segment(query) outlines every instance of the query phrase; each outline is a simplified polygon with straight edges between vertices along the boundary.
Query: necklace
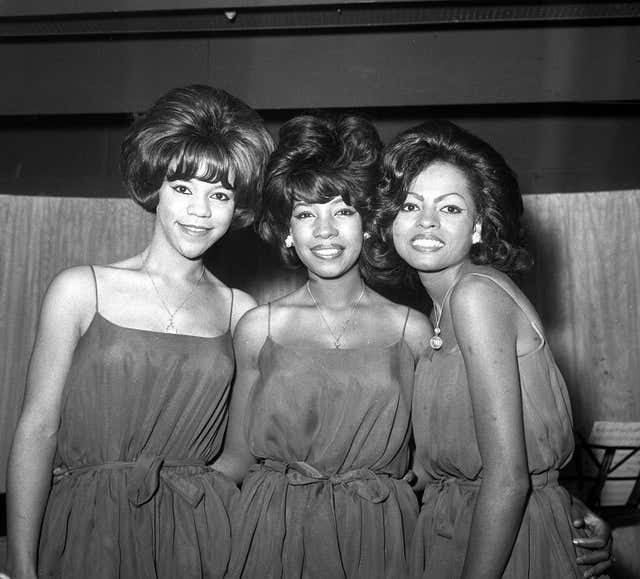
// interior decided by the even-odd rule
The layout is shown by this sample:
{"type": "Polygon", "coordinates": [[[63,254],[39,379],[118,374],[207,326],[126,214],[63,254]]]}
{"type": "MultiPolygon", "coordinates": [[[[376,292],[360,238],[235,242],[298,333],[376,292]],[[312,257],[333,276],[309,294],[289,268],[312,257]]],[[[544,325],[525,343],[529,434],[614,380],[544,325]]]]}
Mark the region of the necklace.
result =
{"type": "Polygon", "coordinates": [[[442,347],[444,342],[440,334],[441,334],[440,323],[443,311],[449,296],[455,287],[458,280],[456,280],[445,293],[442,303],[442,307],[438,310],[437,306],[434,301],[433,307],[435,311],[435,322],[433,331],[434,335],[429,340],[429,344],[433,350],[438,350],[442,347]]]}
{"type": "Polygon", "coordinates": [[[309,281],[307,281],[306,288],[313,301],[315,306],[319,313],[322,320],[329,331],[333,339],[335,349],[341,349],[342,345],[341,341],[344,333],[346,330],[356,309],[364,296],[366,287],[364,283],[362,283],[362,290],[359,296],[352,305],[347,318],[338,334],[335,333],[325,317],[315,297],[311,291],[309,281]]]}
{"type": "Polygon", "coordinates": [[[205,274],[205,268],[203,264],[201,274],[189,292],[179,305],[172,312],[166,301],[164,299],[158,289],[151,275],[146,267],[143,268],[151,283],[163,307],[169,316],[169,320],[167,325],[165,328],[165,332],[170,333],[178,333],[178,329],[175,323],[175,316],[184,306],[193,295],[199,285],[205,274]]]}

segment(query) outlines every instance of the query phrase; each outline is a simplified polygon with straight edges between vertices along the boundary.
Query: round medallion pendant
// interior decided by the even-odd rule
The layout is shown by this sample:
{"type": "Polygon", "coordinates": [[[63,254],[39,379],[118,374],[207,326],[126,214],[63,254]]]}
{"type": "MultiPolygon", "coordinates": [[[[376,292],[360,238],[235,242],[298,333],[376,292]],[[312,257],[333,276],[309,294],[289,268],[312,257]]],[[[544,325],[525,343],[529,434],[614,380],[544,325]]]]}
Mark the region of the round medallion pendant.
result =
{"type": "Polygon", "coordinates": [[[438,350],[442,347],[443,343],[443,341],[441,337],[437,335],[435,335],[430,338],[429,343],[432,349],[437,350],[438,350]]]}

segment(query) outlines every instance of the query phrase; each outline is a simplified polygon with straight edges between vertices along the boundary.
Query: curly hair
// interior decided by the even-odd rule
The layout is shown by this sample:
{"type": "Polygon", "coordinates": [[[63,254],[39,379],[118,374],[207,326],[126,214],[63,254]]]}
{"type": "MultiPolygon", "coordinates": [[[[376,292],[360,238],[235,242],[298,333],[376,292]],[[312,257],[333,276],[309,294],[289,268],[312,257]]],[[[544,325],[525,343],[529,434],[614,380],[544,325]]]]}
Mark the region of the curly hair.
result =
{"type": "Polygon", "coordinates": [[[236,207],[232,227],[240,228],[250,224],[253,220],[268,158],[273,149],[273,141],[260,116],[245,103],[223,90],[204,85],[194,85],[170,90],[131,126],[122,143],[120,161],[123,178],[131,197],[147,211],[154,213],[158,203],[158,191],[164,180],[190,179],[195,178],[209,182],[220,182],[226,187],[234,190],[236,207]]]}
{"type": "Polygon", "coordinates": [[[380,176],[377,191],[374,237],[368,247],[369,259],[378,265],[376,276],[380,281],[414,283],[416,274],[400,257],[394,249],[391,231],[393,221],[404,203],[412,182],[422,171],[435,162],[449,163],[464,172],[469,182],[482,230],[482,240],[471,247],[470,256],[472,263],[489,265],[509,274],[523,271],[532,265],[532,259],[524,245],[524,233],[521,223],[523,204],[516,176],[502,156],[483,140],[447,120],[433,120],[402,132],[386,146],[382,153],[380,176]]]}
{"type": "MultiPolygon", "coordinates": [[[[290,267],[298,267],[301,263],[294,248],[285,247],[283,241],[289,232],[291,215],[295,202],[324,203],[340,195],[345,203],[355,208],[361,216],[364,228],[368,229],[373,216],[372,202],[378,177],[379,157],[382,145],[379,135],[373,125],[363,117],[351,114],[333,115],[327,112],[316,111],[297,116],[286,122],[280,129],[278,146],[272,155],[267,168],[258,228],[258,232],[261,238],[272,245],[279,253],[284,264],[290,267]]],[[[360,263],[361,267],[367,270],[367,264],[360,263]]]]}

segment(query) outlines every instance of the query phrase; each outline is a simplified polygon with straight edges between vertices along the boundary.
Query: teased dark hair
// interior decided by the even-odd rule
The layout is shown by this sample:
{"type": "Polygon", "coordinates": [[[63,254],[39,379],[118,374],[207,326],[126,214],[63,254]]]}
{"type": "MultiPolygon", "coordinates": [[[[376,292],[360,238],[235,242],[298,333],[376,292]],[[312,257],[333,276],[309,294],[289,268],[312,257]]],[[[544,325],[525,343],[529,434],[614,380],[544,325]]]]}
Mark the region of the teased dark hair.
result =
{"type": "Polygon", "coordinates": [[[472,246],[470,256],[473,263],[489,265],[511,274],[527,269],[533,262],[523,245],[524,234],[521,224],[523,203],[516,176],[501,155],[486,142],[447,120],[432,120],[404,131],[385,147],[381,160],[381,171],[377,197],[374,237],[368,247],[369,257],[377,266],[377,278],[383,281],[415,281],[415,272],[399,257],[393,245],[391,229],[393,221],[404,203],[412,181],[433,162],[447,162],[463,171],[468,178],[482,229],[482,241],[472,246]]]}
{"type": "MultiPolygon", "coordinates": [[[[290,229],[290,219],[295,202],[324,203],[338,196],[357,210],[363,220],[363,229],[368,230],[372,219],[372,203],[377,180],[379,156],[382,145],[377,131],[369,121],[360,116],[348,114],[334,115],[320,110],[295,117],[284,124],[279,131],[279,143],[269,162],[265,179],[258,230],[261,237],[279,251],[282,261],[290,267],[298,267],[300,263],[294,248],[285,248],[284,241],[290,229]]],[[[361,266],[365,271],[368,265],[361,262],[361,266]]]]}
{"type": "Polygon", "coordinates": [[[256,112],[240,100],[223,90],[203,85],[193,85],[188,87],[172,89],[158,100],[147,113],[134,122],[123,141],[121,149],[121,171],[131,197],[149,212],[155,212],[158,202],[158,191],[165,179],[172,180],[196,178],[209,182],[219,181],[230,189],[229,176],[234,175],[235,210],[232,228],[244,227],[252,222],[268,157],[273,148],[273,141],[256,112]]]}

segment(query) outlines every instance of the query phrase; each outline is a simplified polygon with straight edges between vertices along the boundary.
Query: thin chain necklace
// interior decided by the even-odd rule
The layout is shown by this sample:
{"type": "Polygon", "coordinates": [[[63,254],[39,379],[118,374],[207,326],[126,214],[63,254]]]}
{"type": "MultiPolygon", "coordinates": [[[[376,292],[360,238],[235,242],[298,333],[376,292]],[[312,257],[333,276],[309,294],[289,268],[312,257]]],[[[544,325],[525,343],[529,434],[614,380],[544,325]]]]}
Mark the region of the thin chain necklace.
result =
{"type": "Polygon", "coordinates": [[[322,320],[329,331],[333,339],[335,349],[342,349],[342,338],[353,315],[356,309],[364,296],[366,287],[364,283],[362,283],[362,290],[359,296],[352,305],[347,318],[338,334],[335,333],[325,317],[319,304],[311,291],[309,281],[307,281],[306,286],[307,291],[312,299],[315,306],[319,313],[322,320]]]}
{"type": "Polygon", "coordinates": [[[166,311],[169,317],[168,325],[165,328],[165,332],[170,333],[178,333],[178,329],[175,323],[175,316],[184,306],[193,295],[199,285],[205,274],[205,268],[202,264],[202,271],[199,277],[189,292],[179,305],[172,312],[166,301],[163,298],[146,266],[143,268],[151,283],[163,307],[166,311]]]}
{"type": "Polygon", "coordinates": [[[435,321],[433,330],[434,334],[429,340],[429,343],[432,349],[437,350],[441,349],[444,343],[441,335],[440,323],[443,311],[449,296],[455,287],[458,280],[456,280],[447,290],[442,301],[442,305],[439,310],[434,300],[433,306],[435,313],[435,321]]]}

